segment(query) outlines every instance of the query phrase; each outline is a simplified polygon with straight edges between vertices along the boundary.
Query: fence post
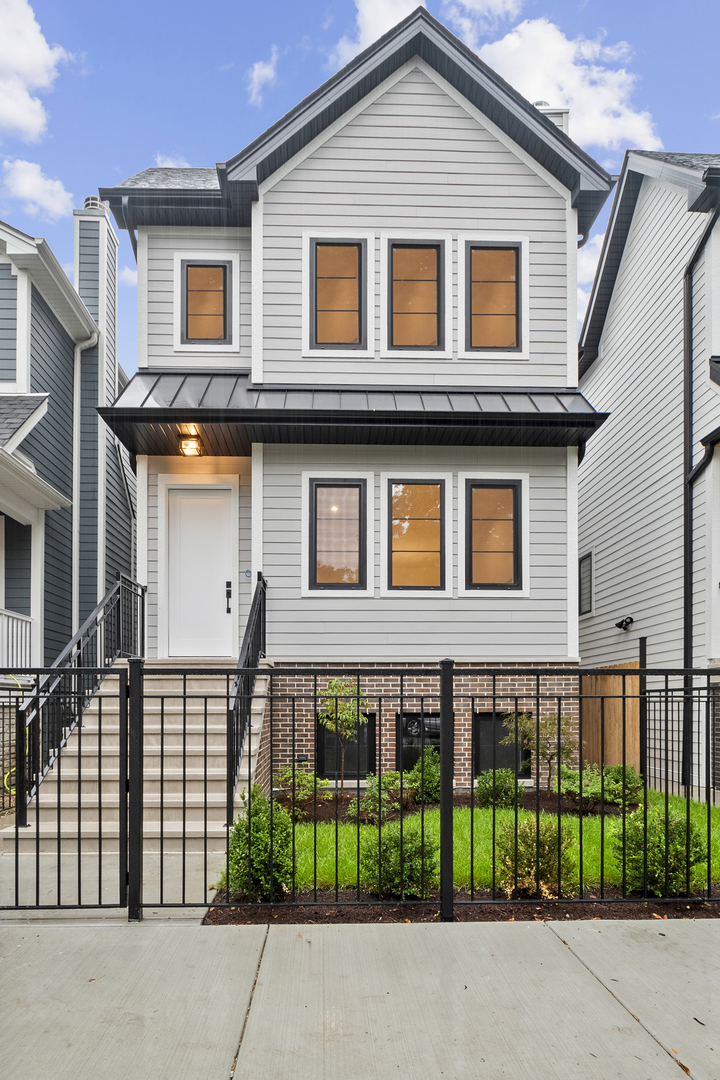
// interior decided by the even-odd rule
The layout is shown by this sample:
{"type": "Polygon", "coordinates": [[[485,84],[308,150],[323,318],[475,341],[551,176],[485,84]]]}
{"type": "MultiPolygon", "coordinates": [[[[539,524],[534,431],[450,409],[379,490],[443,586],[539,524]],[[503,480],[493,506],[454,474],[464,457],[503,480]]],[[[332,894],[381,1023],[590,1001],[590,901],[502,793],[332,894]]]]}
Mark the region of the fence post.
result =
{"type": "Polygon", "coordinates": [[[454,756],[453,659],[445,659],[440,662],[440,752],[441,774],[440,809],[440,863],[441,917],[442,921],[454,921],[453,860],[453,802],[454,756]]]}
{"type": "Polygon", "coordinates": [[[640,670],[639,687],[639,710],[640,772],[643,778],[646,778],[647,756],[647,680],[644,671],[647,667],[647,637],[639,637],[639,666],[640,670]]]}
{"type": "Polygon", "coordinates": [[[128,778],[129,804],[128,811],[128,921],[142,920],[143,829],[143,660],[132,658],[129,662],[129,719],[128,778]]]}

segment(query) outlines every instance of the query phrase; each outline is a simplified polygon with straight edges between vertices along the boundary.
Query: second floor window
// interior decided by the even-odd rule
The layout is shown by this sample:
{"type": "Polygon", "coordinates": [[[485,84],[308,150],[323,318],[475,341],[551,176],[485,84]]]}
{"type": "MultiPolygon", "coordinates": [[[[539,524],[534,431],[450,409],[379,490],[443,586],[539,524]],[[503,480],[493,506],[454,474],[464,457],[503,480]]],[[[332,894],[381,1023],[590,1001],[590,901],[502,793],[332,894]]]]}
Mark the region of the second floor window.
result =
{"type": "Polygon", "coordinates": [[[389,343],[394,348],[443,348],[442,336],[443,332],[441,315],[442,303],[441,259],[442,245],[427,245],[392,243],[390,247],[390,312],[389,343]]]}
{"type": "Polygon", "coordinates": [[[208,265],[185,264],[184,327],[184,339],[189,342],[226,342],[229,336],[228,307],[228,288],[229,266],[225,263],[208,265]]]}
{"type": "Polygon", "coordinates": [[[314,276],[313,331],[312,335],[314,347],[363,347],[364,327],[363,304],[363,245],[359,243],[348,244],[317,241],[313,247],[314,276]]]}
{"type": "Polygon", "coordinates": [[[467,345],[469,349],[518,349],[520,345],[519,304],[519,250],[515,247],[485,246],[468,245],[467,255],[468,259],[467,345]]]}

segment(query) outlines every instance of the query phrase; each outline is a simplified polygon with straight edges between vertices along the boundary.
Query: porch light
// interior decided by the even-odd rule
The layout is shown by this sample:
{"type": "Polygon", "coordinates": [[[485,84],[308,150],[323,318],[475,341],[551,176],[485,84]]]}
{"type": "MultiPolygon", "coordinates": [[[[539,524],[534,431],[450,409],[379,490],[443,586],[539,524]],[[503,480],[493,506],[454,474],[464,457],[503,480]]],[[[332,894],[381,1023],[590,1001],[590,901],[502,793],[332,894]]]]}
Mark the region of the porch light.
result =
{"type": "Polygon", "coordinates": [[[179,448],[181,453],[185,456],[202,456],[203,452],[203,446],[202,441],[198,435],[191,435],[189,436],[180,436],[179,441],[179,448]]]}

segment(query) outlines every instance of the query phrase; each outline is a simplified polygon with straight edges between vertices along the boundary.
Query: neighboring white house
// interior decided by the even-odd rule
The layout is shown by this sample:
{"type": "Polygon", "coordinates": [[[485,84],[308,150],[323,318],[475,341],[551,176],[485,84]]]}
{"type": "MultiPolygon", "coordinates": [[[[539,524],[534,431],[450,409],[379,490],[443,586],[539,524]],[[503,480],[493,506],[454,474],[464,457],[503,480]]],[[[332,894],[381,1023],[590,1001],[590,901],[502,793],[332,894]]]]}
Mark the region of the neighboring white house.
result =
{"type": "Polygon", "coordinates": [[[717,223],[720,189],[720,155],[630,151],[626,156],[580,341],[581,390],[595,407],[611,416],[592,442],[580,469],[580,636],[582,664],[593,666],[638,661],[638,638],[647,637],[647,655],[650,666],[701,667],[720,665],[720,459],[711,455],[720,435],[720,227],[717,223]],[[626,631],[614,625],[628,617],[634,620],[626,631]]]}
{"type": "Polygon", "coordinates": [[[148,656],[237,657],[257,571],[267,576],[267,651],[273,661],[411,661],[578,662],[577,473],[579,452],[604,419],[577,390],[576,253],[612,188],[612,179],[561,130],[567,116],[530,105],[425,11],[420,8],[229,161],[214,168],[152,168],[100,193],[136,247],[139,277],[139,371],[104,417],[138,463],[138,578],[148,586],[148,656]]]}

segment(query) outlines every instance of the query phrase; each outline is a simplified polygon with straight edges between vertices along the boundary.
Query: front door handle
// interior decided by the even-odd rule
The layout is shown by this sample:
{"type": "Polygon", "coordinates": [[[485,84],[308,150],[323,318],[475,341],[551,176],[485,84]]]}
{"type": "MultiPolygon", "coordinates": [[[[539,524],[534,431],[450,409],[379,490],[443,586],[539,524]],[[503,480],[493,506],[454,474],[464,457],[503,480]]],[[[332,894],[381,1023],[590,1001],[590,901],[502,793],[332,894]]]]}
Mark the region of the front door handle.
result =
{"type": "Polygon", "coordinates": [[[232,595],[232,585],[231,581],[226,581],[226,613],[231,613],[230,603],[232,595]]]}

